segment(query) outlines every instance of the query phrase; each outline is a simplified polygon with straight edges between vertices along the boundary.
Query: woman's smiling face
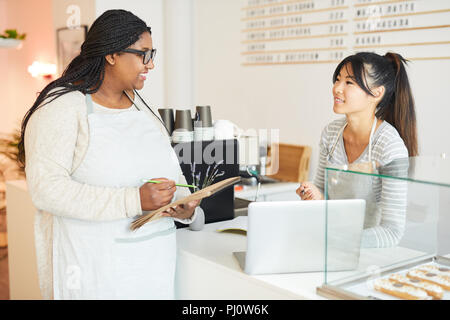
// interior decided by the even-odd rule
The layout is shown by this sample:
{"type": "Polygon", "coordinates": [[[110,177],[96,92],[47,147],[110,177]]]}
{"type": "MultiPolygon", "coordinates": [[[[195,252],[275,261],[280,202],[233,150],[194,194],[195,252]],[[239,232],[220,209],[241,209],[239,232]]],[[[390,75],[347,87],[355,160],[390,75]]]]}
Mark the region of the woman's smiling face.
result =
{"type": "Polygon", "coordinates": [[[348,63],[342,67],[339,74],[336,78],[332,91],[334,99],[333,109],[335,113],[342,114],[347,114],[359,112],[367,109],[367,106],[371,104],[372,97],[368,94],[356,83],[351,65],[348,63]]]}
{"type": "MultiPolygon", "coordinates": [[[[143,63],[143,55],[137,54],[138,53],[121,52],[116,57],[114,68],[114,77],[123,83],[122,84],[125,90],[130,90],[134,89],[138,90],[142,89],[148,74],[148,70],[154,68],[153,60],[151,60],[146,64],[143,63]]],[[[127,48],[141,51],[145,51],[153,49],[152,38],[149,32],[143,32],[137,42],[127,48]]]]}

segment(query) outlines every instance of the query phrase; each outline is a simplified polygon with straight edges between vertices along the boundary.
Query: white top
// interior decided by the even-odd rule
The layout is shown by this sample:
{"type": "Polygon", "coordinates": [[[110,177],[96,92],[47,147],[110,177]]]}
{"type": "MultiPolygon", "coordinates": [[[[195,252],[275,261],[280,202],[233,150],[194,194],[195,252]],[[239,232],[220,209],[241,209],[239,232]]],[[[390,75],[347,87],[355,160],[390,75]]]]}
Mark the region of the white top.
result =
{"type": "MultiPolygon", "coordinates": [[[[366,218],[362,242],[363,247],[386,247],[396,245],[399,241],[403,233],[405,222],[407,189],[405,183],[392,179],[369,178],[373,181],[373,191],[375,195],[377,210],[368,222],[366,218]]],[[[325,127],[322,133],[320,143],[320,148],[319,163],[315,178],[314,183],[323,193],[324,189],[324,175],[327,164],[327,159],[329,156],[328,164],[335,165],[349,165],[345,149],[343,137],[339,134],[346,121],[345,117],[334,121],[325,127]],[[336,145],[333,152],[331,152],[335,143],[336,145]]],[[[371,159],[382,166],[391,163],[394,159],[408,158],[408,151],[403,141],[394,127],[384,120],[374,133],[372,138],[371,159]]],[[[368,146],[354,163],[360,163],[369,162],[369,157],[368,146]]]]}
{"type": "MultiPolygon", "coordinates": [[[[34,112],[28,123],[25,134],[26,168],[27,185],[33,204],[38,210],[35,217],[35,240],[38,270],[41,292],[44,299],[53,299],[52,276],[52,239],[53,215],[76,217],[81,213],[85,217],[90,216],[93,221],[105,219],[117,219],[137,216],[142,214],[139,191],[139,187],[114,188],[88,185],[76,182],[71,178],[72,174],[81,163],[87,150],[89,139],[89,131],[87,117],[87,109],[84,94],[78,91],[74,91],[57,98],[34,112]]],[[[136,98],[140,110],[150,117],[163,132],[167,132],[161,122],[136,98]]],[[[95,112],[121,112],[134,110],[134,106],[129,109],[110,109],[98,105],[94,107],[95,112]]],[[[183,197],[189,194],[188,188],[178,188],[177,197],[183,197]]],[[[181,175],[178,183],[186,183],[185,177],[181,175]]],[[[191,219],[187,219],[179,222],[190,223],[191,219]]],[[[169,144],[169,137],[166,133],[169,144]]]]}
{"type": "Polygon", "coordinates": [[[105,107],[97,103],[92,100],[93,110],[94,113],[111,113],[109,114],[118,113],[132,111],[138,111],[134,105],[131,105],[130,107],[122,109],[117,109],[105,107]]]}

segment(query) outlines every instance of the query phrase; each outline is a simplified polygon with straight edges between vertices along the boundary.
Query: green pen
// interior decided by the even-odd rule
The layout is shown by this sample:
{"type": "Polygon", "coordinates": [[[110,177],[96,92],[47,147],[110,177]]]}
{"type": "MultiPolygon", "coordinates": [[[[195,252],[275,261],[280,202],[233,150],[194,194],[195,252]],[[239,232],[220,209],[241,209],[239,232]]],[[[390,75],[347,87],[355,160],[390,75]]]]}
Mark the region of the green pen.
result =
{"type": "MultiPolygon", "coordinates": [[[[161,183],[164,181],[152,180],[142,179],[142,182],[151,183],[161,183]]],[[[181,187],[198,188],[197,186],[184,184],[174,184],[177,186],[181,187]]]]}

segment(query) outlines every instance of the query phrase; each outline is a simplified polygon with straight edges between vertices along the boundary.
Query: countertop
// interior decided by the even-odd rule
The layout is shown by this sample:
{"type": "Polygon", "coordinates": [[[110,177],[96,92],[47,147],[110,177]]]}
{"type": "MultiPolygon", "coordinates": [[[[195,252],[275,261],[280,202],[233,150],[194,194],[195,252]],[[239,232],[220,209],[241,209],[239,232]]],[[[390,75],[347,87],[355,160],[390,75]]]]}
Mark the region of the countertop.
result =
{"type": "MultiPolygon", "coordinates": [[[[212,265],[226,274],[238,277],[243,281],[254,283],[281,293],[287,299],[326,299],[316,293],[316,289],[325,283],[325,272],[317,272],[259,275],[248,275],[244,273],[232,252],[246,251],[246,236],[241,234],[215,231],[230,223],[226,221],[206,224],[202,231],[192,231],[187,228],[179,229],[177,233],[177,242],[179,254],[186,255],[204,264],[212,265]]],[[[422,252],[399,247],[385,248],[362,249],[358,269],[358,273],[368,272],[376,266],[380,267],[392,265],[423,256],[422,252]]],[[[343,279],[352,276],[355,272],[335,272],[328,274],[328,279],[343,279]]],[[[206,292],[204,299],[209,299],[206,292]]]]}

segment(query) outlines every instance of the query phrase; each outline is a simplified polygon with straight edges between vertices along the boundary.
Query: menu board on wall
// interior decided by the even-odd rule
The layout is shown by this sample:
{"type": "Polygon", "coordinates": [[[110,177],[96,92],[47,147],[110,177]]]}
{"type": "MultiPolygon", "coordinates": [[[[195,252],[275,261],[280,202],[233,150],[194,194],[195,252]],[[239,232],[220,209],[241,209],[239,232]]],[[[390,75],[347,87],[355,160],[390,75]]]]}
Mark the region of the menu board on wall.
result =
{"type": "Polygon", "coordinates": [[[450,59],[450,0],[282,0],[244,0],[241,15],[241,47],[242,65],[247,66],[289,64],[336,63],[352,53],[363,51],[370,51],[383,54],[389,51],[397,52],[409,60],[427,60],[450,59]]]}

